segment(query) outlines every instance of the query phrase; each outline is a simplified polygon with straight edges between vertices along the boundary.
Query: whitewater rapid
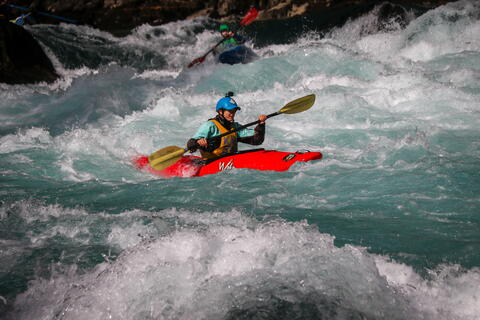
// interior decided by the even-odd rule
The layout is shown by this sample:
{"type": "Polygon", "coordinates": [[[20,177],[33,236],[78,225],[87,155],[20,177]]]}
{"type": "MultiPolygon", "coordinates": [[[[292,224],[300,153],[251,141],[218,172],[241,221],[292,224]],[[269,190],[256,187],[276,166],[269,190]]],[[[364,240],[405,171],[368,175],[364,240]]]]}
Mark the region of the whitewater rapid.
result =
{"type": "Polygon", "coordinates": [[[332,30],[300,34],[294,43],[256,44],[254,36],[248,43],[261,58],[246,65],[218,65],[212,57],[196,68],[186,69],[188,63],[205,52],[217,41],[214,21],[202,19],[176,22],[161,26],[143,25],[122,38],[89,27],[68,25],[28,27],[50,56],[62,78],[53,84],[0,86],[0,319],[255,319],[260,318],[285,319],[477,319],[480,315],[480,253],[479,249],[480,167],[480,5],[474,0],[451,3],[417,16],[410,10],[405,11],[406,27],[394,21],[379,23],[379,8],[332,30]],[[291,100],[314,93],[317,103],[307,112],[268,119],[264,148],[288,151],[306,150],[323,152],[323,160],[294,166],[288,172],[259,172],[240,170],[198,178],[161,179],[135,169],[132,159],[170,145],[184,146],[201,123],[214,115],[214,104],[229,90],[243,109],[236,115],[240,124],[254,121],[259,115],[275,112],[291,100]]]}

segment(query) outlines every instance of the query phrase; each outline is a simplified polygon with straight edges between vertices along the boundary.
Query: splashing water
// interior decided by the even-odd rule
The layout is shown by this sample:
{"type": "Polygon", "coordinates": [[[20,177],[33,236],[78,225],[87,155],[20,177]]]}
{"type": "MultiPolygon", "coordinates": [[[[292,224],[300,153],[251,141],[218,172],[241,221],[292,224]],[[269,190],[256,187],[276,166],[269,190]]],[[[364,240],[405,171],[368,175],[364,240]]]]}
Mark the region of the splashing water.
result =
{"type": "Polygon", "coordinates": [[[31,26],[29,30],[39,39],[62,76],[55,84],[0,86],[0,197],[0,318],[13,319],[382,319],[477,319],[480,315],[480,219],[480,160],[480,5],[474,0],[451,3],[417,16],[406,9],[404,25],[393,19],[379,24],[380,8],[319,36],[316,32],[302,33],[294,43],[257,44],[253,38],[249,44],[261,58],[251,63],[233,66],[216,64],[212,56],[196,68],[186,69],[187,63],[206,52],[217,39],[214,22],[207,20],[182,21],[155,27],[145,25],[120,38],[85,26],[31,26]],[[236,119],[243,124],[255,120],[259,114],[274,112],[290,101],[313,92],[317,97],[315,107],[305,112],[268,119],[265,149],[322,151],[324,160],[296,165],[286,172],[235,171],[191,179],[162,179],[136,170],[130,160],[169,145],[183,146],[202,122],[213,116],[216,100],[231,89],[242,108],[236,119]]]}

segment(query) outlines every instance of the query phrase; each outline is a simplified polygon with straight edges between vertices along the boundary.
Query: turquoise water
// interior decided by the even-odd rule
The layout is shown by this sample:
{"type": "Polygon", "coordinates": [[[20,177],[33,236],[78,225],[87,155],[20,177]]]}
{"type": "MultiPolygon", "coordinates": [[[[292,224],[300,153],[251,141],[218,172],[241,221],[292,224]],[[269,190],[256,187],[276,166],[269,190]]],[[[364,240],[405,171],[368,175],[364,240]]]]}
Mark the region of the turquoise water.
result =
{"type": "Polygon", "coordinates": [[[145,25],[122,38],[84,26],[32,26],[29,30],[40,40],[62,77],[53,84],[0,86],[0,319],[478,319],[480,315],[480,36],[480,5],[474,0],[451,3],[417,17],[411,13],[405,29],[393,22],[379,29],[379,8],[334,30],[299,34],[295,43],[249,43],[261,58],[247,65],[218,65],[211,58],[195,69],[184,68],[189,62],[208,50],[217,40],[212,21],[200,20],[178,22],[156,27],[145,25]],[[289,151],[306,150],[323,152],[324,160],[296,165],[286,172],[231,171],[205,177],[163,179],[135,170],[130,160],[169,145],[183,146],[202,122],[214,115],[214,104],[226,91],[234,91],[243,110],[236,115],[241,124],[255,120],[260,113],[273,113],[290,101],[311,93],[317,96],[316,104],[307,112],[268,119],[265,148],[289,151]]]}

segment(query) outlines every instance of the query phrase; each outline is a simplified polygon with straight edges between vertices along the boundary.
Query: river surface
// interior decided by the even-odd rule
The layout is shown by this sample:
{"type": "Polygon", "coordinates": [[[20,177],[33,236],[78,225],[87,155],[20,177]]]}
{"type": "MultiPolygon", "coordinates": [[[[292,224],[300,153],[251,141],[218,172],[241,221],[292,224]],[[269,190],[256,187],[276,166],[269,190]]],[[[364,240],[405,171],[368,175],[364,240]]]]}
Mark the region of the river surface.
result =
{"type": "Polygon", "coordinates": [[[0,86],[0,319],[424,319],[433,320],[480,319],[480,2],[472,0],[453,3],[420,14],[406,8],[401,19],[381,19],[381,7],[333,29],[299,31],[294,38],[264,38],[268,23],[249,25],[245,33],[259,58],[251,63],[230,66],[216,63],[213,56],[194,68],[185,68],[189,62],[207,52],[219,39],[216,21],[198,19],[157,26],[143,25],[122,38],[83,25],[39,25],[26,27],[39,40],[61,76],[54,84],[0,86]],[[215,114],[215,103],[229,90],[242,108],[235,119],[243,124],[276,111],[290,101],[309,94],[316,94],[316,104],[306,112],[269,118],[264,148],[286,151],[306,150],[323,152],[323,160],[295,165],[287,172],[232,170],[204,177],[164,179],[136,169],[131,160],[170,145],[184,146],[200,125],[215,114]]]}

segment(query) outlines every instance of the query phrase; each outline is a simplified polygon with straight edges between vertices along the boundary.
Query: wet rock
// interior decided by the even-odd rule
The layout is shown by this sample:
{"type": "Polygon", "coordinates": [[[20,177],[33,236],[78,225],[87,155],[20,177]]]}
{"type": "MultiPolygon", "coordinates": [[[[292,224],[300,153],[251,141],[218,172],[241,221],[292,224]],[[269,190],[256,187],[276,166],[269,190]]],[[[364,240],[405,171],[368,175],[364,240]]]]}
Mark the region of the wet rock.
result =
{"type": "Polygon", "coordinates": [[[16,25],[5,20],[0,20],[0,82],[11,84],[21,84],[43,82],[49,83],[56,80],[58,76],[51,62],[37,41],[33,38],[31,34],[22,27],[16,25]]]}
{"type": "MultiPolygon", "coordinates": [[[[72,0],[18,0],[14,4],[42,12],[47,12],[58,16],[77,20],[79,24],[84,24],[119,35],[128,34],[133,28],[144,24],[157,25],[179,20],[201,16],[205,16],[223,21],[238,20],[254,5],[259,11],[257,21],[275,19],[275,20],[298,17],[305,15],[315,15],[323,17],[326,27],[332,27],[343,23],[348,19],[370,11],[383,1],[371,0],[206,0],[89,0],[84,1],[72,0]]],[[[55,81],[58,77],[51,63],[40,46],[26,30],[3,19],[0,25],[0,82],[15,84],[19,83],[50,82],[55,81]]],[[[454,0],[392,0],[380,6],[378,17],[373,26],[365,26],[365,33],[382,29],[387,30],[398,26],[404,27],[408,21],[408,15],[403,6],[421,6],[432,8],[454,0]]],[[[10,20],[25,12],[5,6],[0,6],[0,14],[10,14],[10,20]]],[[[32,14],[39,23],[60,23],[60,20],[33,12],[32,14]]]]}
{"type": "MultiPolygon", "coordinates": [[[[371,7],[386,2],[407,6],[422,6],[426,8],[432,8],[455,0],[393,0],[389,1],[369,0],[161,0],[88,0],[84,1],[72,0],[17,0],[15,4],[27,7],[33,7],[38,11],[44,11],[72,19],[78,20],[80,24],[85,24],[117,34],[126,33],[133,28],[143,24],[157,25],[179,20],[201,16],[206,16],[224,21],[236,20],[247,12],[250,7],[255,6],[260,12],[258,20],[279,19],[291,18],[299,15],[321,13],[332,11],[332,15],[340,10],[346,11],[353,7],[371,7]]],[[[44,23],[59,23],[51,19],[42,21],[44,23]]]]}

